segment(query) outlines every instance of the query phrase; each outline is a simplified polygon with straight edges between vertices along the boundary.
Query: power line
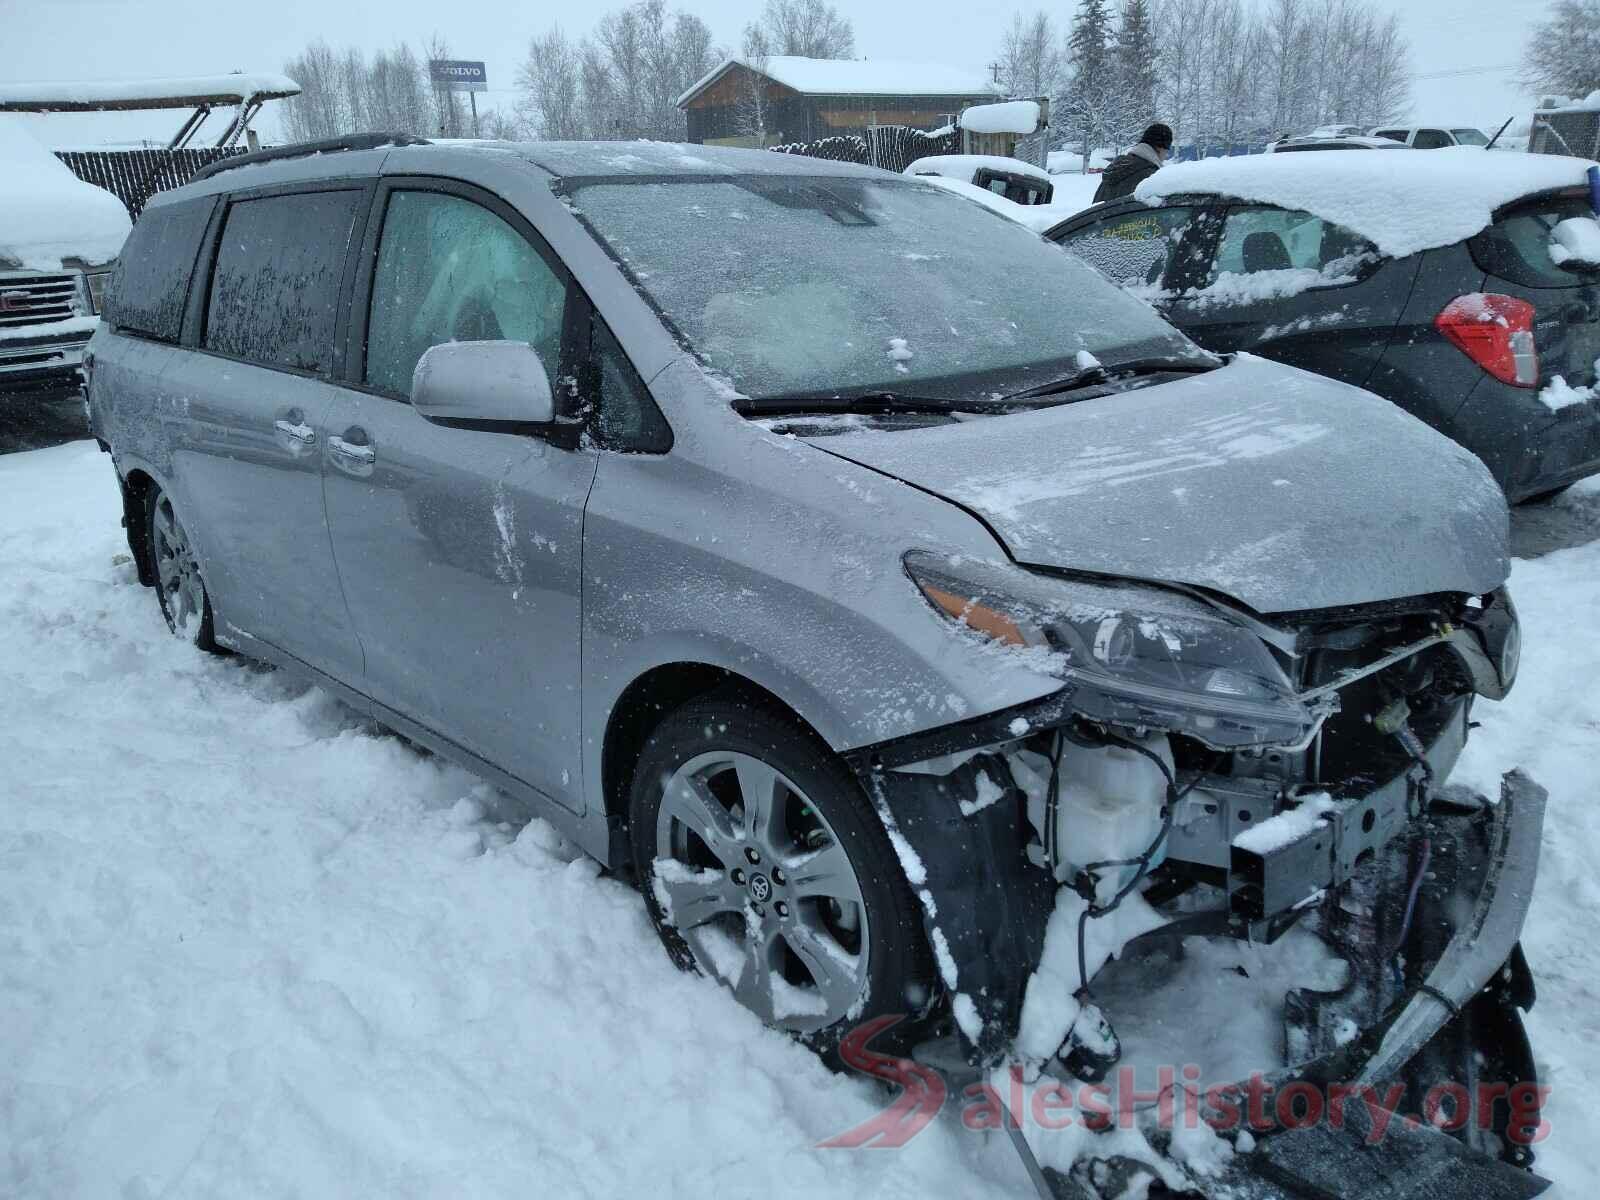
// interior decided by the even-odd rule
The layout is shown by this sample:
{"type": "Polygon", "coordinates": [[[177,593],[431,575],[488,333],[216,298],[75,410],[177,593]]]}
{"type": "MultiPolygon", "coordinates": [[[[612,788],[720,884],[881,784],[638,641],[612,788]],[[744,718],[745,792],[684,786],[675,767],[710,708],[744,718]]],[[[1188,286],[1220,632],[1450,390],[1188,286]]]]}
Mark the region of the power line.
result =
{"type": "Polygon", "coordinates": [[[1414,75],[1412,79],[1419,80],[1460,77],[1509,71],[1518,69],[1521,64],[1501,64],[1503,65],[1457,68],[1414,75]]]}

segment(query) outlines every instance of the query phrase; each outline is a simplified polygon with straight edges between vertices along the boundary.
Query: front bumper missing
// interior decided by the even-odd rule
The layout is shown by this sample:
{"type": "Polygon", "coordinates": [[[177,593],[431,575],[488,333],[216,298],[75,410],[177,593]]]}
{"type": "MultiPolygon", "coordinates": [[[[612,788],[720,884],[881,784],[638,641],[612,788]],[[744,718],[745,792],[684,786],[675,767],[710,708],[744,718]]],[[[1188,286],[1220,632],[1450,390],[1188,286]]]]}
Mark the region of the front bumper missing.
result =
{"type": "MultiPolygon", "coordinates": [[[[1521,1030],[1516,1009],[1531,1003],[1502,982],[1522,960],[1517,945],[1531,899],[1546,801],[1544,789],[1517,771],[1503,778],[1500,801],[1465,803],[1456,789],[1432,795],[1420,767],[1359,798],[1342,801],[1319,836],[1285,846],[1286,855],[1262,855],[1252,884],[1248,861],[1229,864],[1243,882],[1229,894],[1236,927],[1246,905],[1255,913],[1326,890],[1335,894],[1381,842],[1379,823],[1393,818],[1404,826],[1381,857],[1399,858],[1423,836],[1457,861],[1439,884],[1425,887],[1415,923],[1431,931],[1405,943],[1403,985],[1389,951],[1350,965],[1353,973],[1381,965],[1382,983],[1363,992],[1362,1032],[1354,1040],[1310,1037],[1311,1060],[1267,1076],[1274,1085],[1358,1086],[1419,1077],[1438,1066],[1445,1047],[1492,1036],[1481,1021],[1485,1004],[1521,1030]]],[[[1039,960],[1058,885],[1044,869],[1028,861],[1024,848],[1032,829],[1013,805],[998,803],[964,816],[957,800],[973,796],[977,773],[994,769],[994,759],[981,754],[938,776],[877,769],[862,773],[882,817],[915,851],[920,877],[912,880],[956,974],[952,988],[971,999],[984,1023],[976,1042],[963,1042],[965,1065],[946,1047],[927,1047],[929,1060],[957,1077],[1010,1058],[1025,989],[1039,960]]],[[[1539,1194],[1546,1182],[1507,1163],[1530,1164],[1531,1152],[1494,1154],[1396,1119],[1381,1146],[1368,1146],[1357,1128],[1280,1130],[1259,1138],[1254,1152],[1237,1156],[1223,1176],[1204,1181],[1200,1190],[1260,1197],[1469,1195],[1505,1199],[1539,1194]]],[[[1445,778],[1465,737],[1465,713],[1441,729],[1426,754],[1435,779],[1445,778]]],[[[1045,1195],[1094,1195],[1035,1162],[1031,1173],[1051,1181],[1045,1195]]],[[[1285,998],[1286,1024],[1317,1011],[1298,988],[1285,998]]],[[[1514,1078],[1537,1085],[1525,1043],[1514,1078]]]]}

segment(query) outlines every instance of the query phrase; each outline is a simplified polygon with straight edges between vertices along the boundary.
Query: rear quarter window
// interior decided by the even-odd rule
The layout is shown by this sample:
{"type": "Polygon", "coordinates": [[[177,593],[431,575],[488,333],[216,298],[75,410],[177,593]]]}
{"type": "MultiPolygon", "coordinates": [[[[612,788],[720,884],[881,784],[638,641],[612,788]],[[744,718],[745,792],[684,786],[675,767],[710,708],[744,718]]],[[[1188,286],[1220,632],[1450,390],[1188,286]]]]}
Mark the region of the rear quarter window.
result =
{"type": "Polygon", "coordinates": [[[1600,284],[1600,272],[1571,270],[1557,264],[1550,254],[1551,236],[1556,225],[1565,218],[1594,216],[1586,191],[1532,201],[1503,213],[1497,220],[1468,243],[1476,264],[1490,275],[1527,287],[1571,287],[1600,284]]]}
{"type": "Polygon", "coordinates": [[[331,365],[338,298],[355,217],[362,192],[343,190],[281,195],[235,201],[230,205],[217,251],[208,306],[204,343],[206,349],[265,365],[314,372],[325,372],[331,365]]]}
{"type": "Polygon", "coordinates": [[[215,203],[214,196],[145,209],[123,248],[105,307],[105,319],[122,332],[173,343],[180,337],[186,302],[202,237],[215,203]]]}

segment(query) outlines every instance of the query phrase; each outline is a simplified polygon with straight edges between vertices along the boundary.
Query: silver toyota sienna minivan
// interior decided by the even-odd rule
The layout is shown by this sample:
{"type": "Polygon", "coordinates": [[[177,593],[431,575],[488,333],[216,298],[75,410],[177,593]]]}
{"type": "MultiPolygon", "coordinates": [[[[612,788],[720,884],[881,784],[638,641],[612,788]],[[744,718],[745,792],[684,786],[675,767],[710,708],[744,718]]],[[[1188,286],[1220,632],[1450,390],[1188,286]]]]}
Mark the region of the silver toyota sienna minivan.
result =
{"type": "Polygon", "coordinates": [[[1122,1066],[1204,1061],[1209,1032],[1184,1018],[1198,960],[1175,946],[1248,947],[1279,1003],[1278,1068],[1398,1076],[1455,1013],[1482,1010],[1456,1051],[1428,1055],[1429,1070],[1532,1079],[1517,1009],[1532,999],[1518,942],[1542,826],[1542,791],[1515,775],[1494,804],[1445,785],[1478,696],[1501,699],[1517,671],[1518,624],[1507,591],[1507,512],[1499,489],[1476,457],[1372,394],[1248,356],[1207,354],[1082,262],[986,209],[911,178],[798,156],[651,143],[449,144],[377,136],[243,155],[150,202],[127,243],[88,365],[93,432],[115,461],[132,555],[175,634],[305,675],[380,722],[483,775],[638,887],[669,954],[835,1061],[851,1061],[851,1031],[880,1032],[931,1061],[982,1067],[1016,1059],[1083,1080],[1122,1066]]]}

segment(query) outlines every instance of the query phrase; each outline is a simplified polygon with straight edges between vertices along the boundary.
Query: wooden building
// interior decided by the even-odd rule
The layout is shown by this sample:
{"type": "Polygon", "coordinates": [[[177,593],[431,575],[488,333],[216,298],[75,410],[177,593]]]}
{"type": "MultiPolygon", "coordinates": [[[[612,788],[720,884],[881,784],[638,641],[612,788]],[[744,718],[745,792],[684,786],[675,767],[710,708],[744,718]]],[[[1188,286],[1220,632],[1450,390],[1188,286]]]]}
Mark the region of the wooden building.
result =
{"type": "Polygon", "coordinates": [[[729,58],[695,83],[677,101],[686,114],[688,140],[693,143],[752,147],[811,141],[842,134],[859,134],[873,125],[902,125],[925,130],[948,124],[969,104],[993,102],[1001,91],[985,72],[943,65],[885,61],[826,60],[789,56],[771,56],[761,59],[729,58]]]}

